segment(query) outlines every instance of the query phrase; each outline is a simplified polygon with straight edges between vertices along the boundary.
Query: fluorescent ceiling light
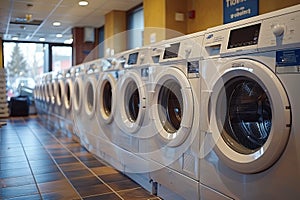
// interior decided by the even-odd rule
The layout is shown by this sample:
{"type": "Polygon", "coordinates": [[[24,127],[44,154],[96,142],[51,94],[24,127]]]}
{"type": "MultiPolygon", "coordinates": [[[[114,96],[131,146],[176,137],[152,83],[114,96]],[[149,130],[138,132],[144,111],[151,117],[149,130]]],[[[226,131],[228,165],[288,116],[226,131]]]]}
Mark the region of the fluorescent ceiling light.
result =
{"type": "Polygon", "coordinates": [[[54,23],[53,21],[53,26],[60,26],[61,24],[61,22],[55,21],[54,23]]]}
{"type": "Polygon", "coordinates": [[[65,40],[64,43],[67,44],[72,44],[73,43],[73,39],[71,38],[72,39],[65,40]]]}
{"type": "Polygon", "coordinates": [[[87,6],[89,4],[88,1],[80,1],[77,3],[81,6],[87,6]]]}
{"type": "Polygon", "coordinates": [[[59,38],[63,37],[63,35],[61,34],[56,34],[56,37],[59,38]]]}
{"type": "Polygon", "coordinates": [[[18,40],[19,38],[15,36],[14,37],[13,35],[12,40],[18,40]]]}
{"type": "Polygon", "coordinates": [[[38,41],[44,42],[45,40],[46,39],[42,37],[38,39],[40,40],[38,41]]]}

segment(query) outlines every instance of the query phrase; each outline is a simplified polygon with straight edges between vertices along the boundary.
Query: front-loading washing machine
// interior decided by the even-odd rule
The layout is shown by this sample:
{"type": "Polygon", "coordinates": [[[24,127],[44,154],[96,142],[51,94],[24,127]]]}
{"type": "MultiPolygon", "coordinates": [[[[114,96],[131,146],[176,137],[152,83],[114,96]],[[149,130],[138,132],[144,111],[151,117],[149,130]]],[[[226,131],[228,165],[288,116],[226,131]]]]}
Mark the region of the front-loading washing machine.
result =
{"type": "Polygon", "coordinates": [[[158,56],[153,54],[152,59],[159,61],[151,70],[152,84],[150,92],[151,96],[150,115],[151,121],[151,129],[147,138],[143,138],[139,140],[140,150],[140,156],[148,160],[149,164],[150,177],[153,181],[158,183],[158,196],[167,199],[179,199],[183,198],[192,199],[198,199],[199,195],[198,187],[199,177],[199,161],[198,157],[200,141],[198,133],[201,113],[199,113],[200,99],[200,88],[201,78],[199,72],[199,62],[202,58],[201,53],[201,46],[204,35],[204,32],[196,33],[162,42],[152,47],[152,51],[160,52],[158,56]]]}
{"type": "Polygon", "coordinates": [[[65,74],[64,85],[64,90],[65,94],[63,97],[63,105],[65,112],[63,113],[64,115],[62,116],[64,120],[64,125],[63,130],[67,135],[72,136],[74,133],[74,125],[73,112],[73,108],[72,104],[73,104],[74,88],[75,78],[76,78],[75,74],[76,70],[76,66],[74,66],[67,70],[66,70],[65,74]]]}
{"type": "Polygon", "coordinates": [[[148,97],[148,93],[150,89],[150,85],[149,62],[149,48],[138,48],[125,52],[123,56],[125,60],[124,67],[121,74],[120,78],[118,82],[117,90],[117,94],[119,94],[119,97],[117,105],[117,112],[115,120],[117,125],[118,129],[112,136],[112,141],[120,147],[125,149],[130,152],[137,153],[139,152],[139,137],[148,132],[147,127],[149,122],[148,105],[149,98],[148,97]]]}
{"type": "Polygon", "coordinates": [[[109,126],[109,130],[104,132],[108,141],[113,151],[103,151],[110,156],[109,158],[105,158],[105,160],[147,189],[152,191],[152,184],[146,168],[148,165],[148,161],[137,155],[139,152],[139,137],[145,137],[149,132],[150,121],[148,107],[150,98],[147,98],[151,88],[150,71],[152,60],[150,56],[150,48],[146,47],[126,51],[119,54],[115,55],[111,63],[113,71],[109,70],[104,72],[103,78],[99,84],[99,96],[103,100],[99,99],[100,111],[100,121],[109,126]],[[107,124],[107,120],[111,120],[104,112],[104,102],[109,100],[108,105],[112,103],[113,121],[107,124]],[[104,94],[106,86],[108,90],[113,92],[111,100],[110,96],[110,92],[108,98],[104,94]],[[110,84],[116,80],[116,84],[110,84]]]}
{"type": "Polygon", "coordinates": [[[90,135],[95,136],[99,131],[99,127],[97,123],[95,112],[97,107],[96,98],[97,87],[97,83],[101,69],[101,60],[96,60],[87,63],[83,63],[85,72],[81,77],[79,82],[77,79],[77,84],[77,94],[75,93],[75,98],[77,98],[76,95],[81,94],[81,111],[77,117],[77,127],[80,134],[80,141],[88,150],[92,151],[93,146],[91,144],[90,135]],[[79,87],[79,84],[81,84],[81,87],[79,87]]]}
{"type": "Polygon", "coordinates": [[[73,130],[75,137],[76,135],[79,141],[81,138],[81,127],[84,126],[83,123],[82,116],[84,111],[83,104],[83,98],[84,88],[83,81],[84,77],[86,74],[85,65],[83,64],[81,64],[74,67],[75,73],[75,79],[73,87],[74,87],[73,90],[74,93],[72,97],[73,116],[74,128],[73,130]]]}
{"type": "Polygon", "coordinates": [[[66,71],[58,71],[60,72],[56,72],[55,79],[53,84],[54,94],[56,94],[55,97],[55,103],[53,106],[52,112],[54,115],[54,121],[52,125],[54,125],[54,128],[59,131],[64,130],[65,124],[65,118],[64,118],[66,111],[66,109],[64,105],[65,91],[65,78],[66,71]]]}
{"type": "Polygon", "coordinates": [[[300,17],[300,5],[299,5],[230,24],[208,29],[204,40],[205,58],[202,64],[201,72],[203,77],[202,89],[202,96],[208,97],[203,99],[201,112],[207,116],[203,123],[209,126],[201,126],[201,136],[203,136],[203,145],[201,149],[200,170],[200,188],[201,199],[296,199],[300,197],[299,187],[300,181],[300,126],[298,122],[300,117],[300,108],[298,104],[300,100],[298,85],[300,84],[300,29],[299,25],[300,17]]]}

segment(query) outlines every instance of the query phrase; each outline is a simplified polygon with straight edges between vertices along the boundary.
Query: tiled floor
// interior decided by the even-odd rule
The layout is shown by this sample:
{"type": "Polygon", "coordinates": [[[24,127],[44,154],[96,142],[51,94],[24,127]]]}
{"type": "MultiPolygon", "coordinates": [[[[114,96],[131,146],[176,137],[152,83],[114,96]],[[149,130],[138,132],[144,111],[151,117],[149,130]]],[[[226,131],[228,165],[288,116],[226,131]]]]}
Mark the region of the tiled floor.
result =
{"type": "Polygon", "coordinates": [[[75,141],[60,132],[51,133],[40,124],[38,118],[34,117],[24,118],[12,118],[7,120],[7,125],[0,127],[0,199],[29,200],[43,199],[48,200],[70,199],[99,200],[118,200],[122,199],[135,200],[143,200],[149,199],[154,200],[159,198],[152,195],[130,179],[93,156],[82,147],[75,141]]]}

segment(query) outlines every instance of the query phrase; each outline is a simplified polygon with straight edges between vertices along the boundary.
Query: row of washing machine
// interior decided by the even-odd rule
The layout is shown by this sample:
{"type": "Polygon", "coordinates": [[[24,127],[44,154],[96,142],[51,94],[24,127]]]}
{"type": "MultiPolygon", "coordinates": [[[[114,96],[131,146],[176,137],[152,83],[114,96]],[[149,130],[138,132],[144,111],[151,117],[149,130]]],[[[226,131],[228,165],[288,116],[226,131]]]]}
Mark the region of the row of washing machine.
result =
{"type": "Polygon", "coordinates": [[[300,5],[287,8],[237,22],[208,29],[204,31],[164,41],[144,47],[123,52],[116,55],[75,66],[65,72],[45,74],[38,78],[35,94],[39,115],[48,123],[75,136],[86,148],[132,178],[150,191],[166,199],[300,199],[300,105],[299,87],[300,83],[300,5]]]}

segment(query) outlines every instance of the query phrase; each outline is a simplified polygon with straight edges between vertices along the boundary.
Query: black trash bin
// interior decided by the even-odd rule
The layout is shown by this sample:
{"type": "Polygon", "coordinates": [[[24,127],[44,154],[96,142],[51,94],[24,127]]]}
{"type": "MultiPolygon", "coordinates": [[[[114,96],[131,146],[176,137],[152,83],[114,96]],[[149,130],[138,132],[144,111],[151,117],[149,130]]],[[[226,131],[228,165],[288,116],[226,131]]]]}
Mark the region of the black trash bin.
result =
{"type": "Polygon", "coordinates": [[[10,116],[28,116],[29,114],[29,97],[27,96],[18,96],[16,97],[12,97],[10,100],[10,116]]]}

